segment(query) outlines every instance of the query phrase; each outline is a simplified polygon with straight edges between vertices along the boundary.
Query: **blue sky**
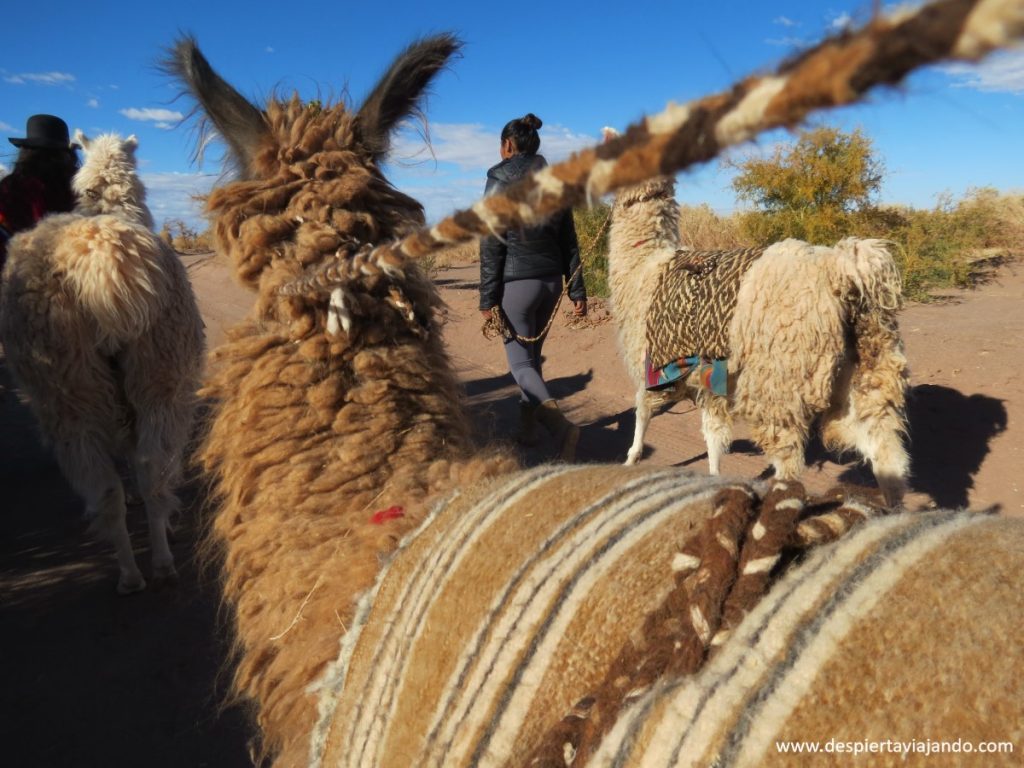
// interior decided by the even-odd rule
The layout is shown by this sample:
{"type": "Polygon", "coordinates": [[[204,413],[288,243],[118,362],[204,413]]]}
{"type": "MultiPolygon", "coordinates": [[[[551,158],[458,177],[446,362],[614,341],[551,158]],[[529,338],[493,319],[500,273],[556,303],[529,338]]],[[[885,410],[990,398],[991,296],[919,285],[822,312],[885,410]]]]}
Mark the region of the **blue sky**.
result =
{"type": "MultiPolygon", "coordinates": [[[[388,170],[395,184],[424,202],[430,222],[472,202],[482,192],[486,168],[498,160],[498,133],[507,120],[532,111],[544,120],[541,152],[554,162],[596,141],[604,124],[621,128],[673,101],[687,101],[726,88],[738,77],[770,69],[782,59],[845,24],[865,21],[872,2],[792,0],[719,2],[571,2],[506,4],[475,2],[280,3],[178,0],[160,5],[111,0],[93,5],[55,0],[43,15],[32,3],[12,3],[4,12],[4,42],[0,50],[0,137],[23,136],[26,116],[39,112],[55,113],[90,135],[110,131],[138,135],[142,175],[157,222],[178,217],[203,227],[192,194],[205,192],[220,173],[214,152],[200,168],[190,162],[192,133],[178,122],[189,106],[153,64],[180,31],[192,32],[216,70],[257,105],[273,92],[336,100],[346,94],[357,105],[400,49],[418,36],[452,30],[466,42],[462,57],[437,79],[427,104],[431,148],[412,128],[397,137],[388,170]]],[[[817,122],[865,131],[887,169],[880,200],[930,208],[942,192],[958,197],[971,187],[993,186],[1004,191],[1024,191],[1024,51],[998,55],[979,67],[949,66],[915,74],[903,88],[877,94],[866,104],[818,116],[817,122]]],[[[727,170],[713,163],[680,176],[678,199],[729,213],[736,205],[727,170]]],[[[739,152],[763,152],[790,136],[774,131],[739,152]]],[[[16,150],[3,140],[0,164],[9,170],[16,150]]]]}

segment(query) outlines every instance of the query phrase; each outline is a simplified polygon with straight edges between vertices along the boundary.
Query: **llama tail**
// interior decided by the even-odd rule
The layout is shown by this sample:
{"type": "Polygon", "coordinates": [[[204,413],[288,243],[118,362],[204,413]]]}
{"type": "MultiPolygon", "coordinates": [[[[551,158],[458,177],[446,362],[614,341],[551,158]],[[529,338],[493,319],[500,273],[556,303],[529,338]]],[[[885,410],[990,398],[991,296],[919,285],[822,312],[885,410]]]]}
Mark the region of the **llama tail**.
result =
{"type": "Polygon", "coordinates": [[[902,283],[899,271],[888,249],[889,244],[886,240],[848,237],[836,244],[837,265],[842,274],[839,282],[846,285],[848,293],[845,298],[854,302],[857,309],[863,313],[868,312],[895,313],[902,305],[902,283]]]}
{"type": "Polygon", "coordinates": [[[101,345],[116,346],[137,338],[148,330],[160,315],[167,292],[167,278],[163,266],[165,246],[152,231],[140,225],[113,216],[101,215],[81,218],[71,223],[60,239],[54,254],[55,268],[63,271],[80,308],[96,321],[101,345]]]}
{"type": "Polygon", "coordinates": [[[906,369],[906,360],[903,355],[896,314],[902,305],[902,280],[898,269],[888,249],[888,242],[878,239],[864,239],[848,237],[835,244],[833,266],[839,272],[832,284],[842,286],[840,298],[855,333],[857,357],[871,368],[878,367],[887,355],[898,353],[900,370],[906,369]]]}

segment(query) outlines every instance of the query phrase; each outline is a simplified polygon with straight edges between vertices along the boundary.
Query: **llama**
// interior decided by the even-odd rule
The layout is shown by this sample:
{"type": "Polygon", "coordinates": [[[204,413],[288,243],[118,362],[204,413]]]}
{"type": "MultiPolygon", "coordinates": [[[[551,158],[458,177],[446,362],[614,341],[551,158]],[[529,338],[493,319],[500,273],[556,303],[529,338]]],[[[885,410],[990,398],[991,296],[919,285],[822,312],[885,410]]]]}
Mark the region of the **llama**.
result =
{"type": "Polygon", "coordinates": [[[73,213],[46,216],[36,227],[11,239],[4,275],[0,328],[8,364],[67,480],[85,502],[92,529],[115,546],[119,570],[117,591],[123,595],[145,589],[146,581],[136,563],[126,525],[126,497],[116,462],[124,459],[130,466],[146,509],[151,548],[153,578],[157,583],[175,579],[176,574],[167,536],[170,515],[179,507],[175,492],[192,421],[204,350],[203,325],[186,271],[177,256],[152,231],[153,222],[136,169],[137,138],[106,134],[91,140],[76,131],[75,141],[83,148],[84,160],[72,183],[79,201],[73,213]]]}
{"type": "MultiPolygon", "coordinates": [[[[254,701],[263,750],[279,765],[489,765],[583,763],[629,702],[656,681],[699,671],[707,654],[729,651],[757,601],[783,573],[791,573],[793,554],[837,537],[859,521],[868,535],[857,555],[880,567],[888,550],[904,554],[885,587],[912,589],[933,574],[922,569],[940,549],[955,559],[988,550],[994,557],[970,560],[987,577],[956,579],[957,567],[943,567],[934,576],[944,601],[970,607],[1019,567],[1023,525],[982,515],[937,513],[920,526],[906,513],[865,523],[880,510],[850,497],[831,502],[808,499],[798,483],[751,484],[664,468],[550,465],[523,470],[503,448],[474,446],[458,382],[441,340],[436,291],[412,258],[370,249],[412,231],[424,221],[420,205],[388,184],[379,168],[395,125],[420,107],[423,91],[460,46],[451,35],[416,42],[398,56],[359,107],[272,99],[259,109],[218,76],[190,37],[178,40],[165,62],[225,141],[240,177],[215,189],[208,200],[217,249],[232,258],[238,277],[257,294],[254,317],[233,330],[203,391],[213,400],[211,427],[198,456],[218,495],[210,538],[223,560],[223,596],[234,612],[237,694],[254,701]],[[694,661],[681,670],[673,662],[677,641],[694,661]]],[[[988,735],[1021,720],[1020,680],[979,664],[979,685],[969,688],[977,712],[995,712],[988,735]]],[[[896,707],[883,689],[869,696],[809,697],[810,709],[891,720],[896,707]]],[[[1003,587],[995,597],[1001,609],[984,619],[994,646],[1007,642],[1021,595],[1003,587]]],[[[951,713],[924,679],[909,687],[919,719],[942,729],[951,713]]],[[[992,646],[967,643],[972,624],[957,614],[967,668],[992,655],[992,646]]],[[[887,616],[909,641],[927,635],[927,616],[887,616]]],[[[847,594],[836,570],[822,588],[847,594]]],[[[951,651],[945,642],[924,647],[930,659],[951,651]]],[[[848,635],[871,613],[851,614],[848,635]]],[[[914,601],[895,600],[896,613],[914,601]]],[[[1003,652],[1020,659],[1012,642],[1003,652]]]]}
{"type": "Polygon", "coordinates": [[[674,180],[664,177],[619,191],[614,201],[609,239],[609,282],[626,369],[637,387],[635,433],[625,463],[634,464],[642,455],[644,435],[655,407],[688,396],[700,405],[710,473],[719,474],[721,457],[731,443],[731,416],[733,412],[749,423],[754,441],[765,450],[779,479],[795,479],[803,471],[805,447],[813,420],[820,415],[822,436],[827,448],[858,451],[870,462],[887,503],[897,506],[905,492],[910,460],[901,440],[906,430],[905,401],[908,373],[895,315],[900,302],[899,275],[883,241],[848,238],[829,249],[789,239],[766,248],[717,252],[680,250],[674,180]],[[691,358],[689,367],[681,360],[675,381],[655,378],[650,371],[678,358],[691,358]],[[728,358],[727,371],[699,364],[692,358],[728,358]],[[721,387],[709,387],[707,377],[722,377],[721,387]]]}

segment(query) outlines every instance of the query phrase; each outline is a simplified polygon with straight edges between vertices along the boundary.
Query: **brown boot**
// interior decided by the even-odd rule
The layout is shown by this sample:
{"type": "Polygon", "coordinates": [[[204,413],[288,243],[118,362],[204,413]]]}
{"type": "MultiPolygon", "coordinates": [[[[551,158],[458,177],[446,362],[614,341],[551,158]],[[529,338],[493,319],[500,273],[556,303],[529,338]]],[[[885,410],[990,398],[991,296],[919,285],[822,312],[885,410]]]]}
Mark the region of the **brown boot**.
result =
{"type": "Polygon", "coordinates": [[[537,426],[537,413],[538,407],[528,402],[519,401],[519,425],[517,430],[514,435],[515,440],[520,444],[524,446],[534,446],[538,443],[537,426]]]}
{"type": "Polygon", "coordinates": [[[567,462],[575,460],[575,453],[580,433],[579,428],[565,417],[560,410],[555,400],[551,399],[544,402],[537,407],[536,414],[537,419],[542,424],[555,440],[559,447],[560,458],[567,462]]]}

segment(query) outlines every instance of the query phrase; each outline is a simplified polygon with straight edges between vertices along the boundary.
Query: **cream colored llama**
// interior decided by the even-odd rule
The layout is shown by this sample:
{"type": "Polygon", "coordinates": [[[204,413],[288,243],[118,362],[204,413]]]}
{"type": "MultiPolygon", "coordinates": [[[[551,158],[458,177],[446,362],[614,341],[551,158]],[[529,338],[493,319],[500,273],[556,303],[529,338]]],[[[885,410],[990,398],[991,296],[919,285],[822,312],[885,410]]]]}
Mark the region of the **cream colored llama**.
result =
{"type": "Polygon", "coordinates": [[[179,506],[175,491],[192,422],[204,347],[202,323],[188,277],[178,257],[152,231],[152,219],[136,169],[136,138],[107,134],[90,141],[78,131],[74,140],[83,148],[84,161],[73,182],[79,202],[73,213],[52,215],[10,241],[4,274],[0,326],[7,362],[71,486],[84,498],[93,529],[115,546],[120,573],[116,590],[124,594],[144,589],[146,583],[136,563],[126,525],[125,496],[116,461],[123,459],[129,463],[147,510],[154,580],[163,581],[176,576],[167,534],[170,514],[179,506]]]}
{"type": "MultiPolygon", "coordinates": [[[[672,179],[662,178],[619,191],[613,206],[609,240],[609,284],[626,368],[637,389],[635,435],[625,463],[634,464],[642,455],[644,435],[656,406],[690,396],[701,406],[703,435],[707,445],[710,474],[717,475],[731,441],[731,412],[749,424],[754,441],[765,450],[779,479],[796,479],[804,469],[805,446],[814,420],[818,417],[825,446],[841,451],[856,450],[870,463],[888,504],[898,505],[906,489],[910,461],[901,439],[906,430],[905,397],[908,375],[895,315],[900,302],[899,276],[883,241],[848,238],[829,249],[790,239],[742,256],[753,260],[720,276],[713,271],[688,280],[717,303],[698,319],[690,306],[660,307],[660,314],[683,326],[700,320],[723,329],[728,348],[729,399],[701,384],[696,371],[658,390],[648,390],[647,360],[654,304],[673,292],[659,289],[671,269],[679,269],[678,207],[672,179]],[[731,288],[729,300],[716,295],[731,288]]],[[[731,258],[727,253],[694,251],[682,254],[689,263],[703,264],[731,258]]],[[[679,358],[700,354],[700,350],[673,350],[679,358]]]]}
{"type": "MultiPolygon", "coordinates": [[[[437,293],[413,260],[389,253],[373,259],[368,246],[389,241],[423,222],[420,205],[388,185],[379,168],[393,128],[418,107],[422,92],[459,46],[444,35],[420,41],[401,54],[358,108],[290,100],[255,107],[214,72],[191,38],[178,41],[165,65],[189,90],[231,151],[241,177],[214,190],[208,201],[218,248],[232,259],[240,279],[256,291],[255,316],[232,332],[205,392],[215,400],[212,424],[200,456],[219,496],[211,536],[223,555],[225,599],[234,609],[238,658],[236,689],[255,703],[264,747],[278,765],[431,766],[585,764],[624,706],[655,681],[699,672],[705,658],[744,627],[743,618],[780,572],[789,572],[793,553],[838,535],[879,510],[853,500],[822,509],[795,483],[762,487],[662,468],[550,465],[522,471],[505,453],[473,445],[461,392],[439,334],[437,293]]],[[[990,595],[1000,609],[985,616],[983,634],[958,610],[941,642],[920,644],[925,659],[979,672],[956,680],[917,676],[900,690],[917,719],[937,733],[961,724],[964,712],[943,697],[965,694],[976,713],[970,734],[989,735],[1019,727],[1024,709],[1019,676],[1005,675],[1000,665],[1021,663],[1013,618],[1024,600],[1006,575],[1020,569],[1024,524],[987,517],[941,513],[919,519],[903,514],[862,527],[871,533],[824,575],[818,596],[797,606],[808,612],[876,572],[886,581],[871,594],[893,593],[878,647],[864,644],[857,632],[875,616],[863,601],[843,627],[830,627],[831,648],[813,657],[862,682],[871,672],[848,662],[843,633],[882,665],[907,651],[891,639],[893,625],[907,644],[935,637],[926,626],[951,603],[967,611],[990,595]],[[943,600],[913,601],[903,595],[933,581],[943,600]],[[938,554],[984,573],[962,578],[956,564],[930,569],[938,554]]],[[[881,682],[872,690],[813,691],[803,703],[835,720],[889,723],[900,706],[881,682]]],[[[818,561],[802,573],[816,582],[818,561]]]]}

